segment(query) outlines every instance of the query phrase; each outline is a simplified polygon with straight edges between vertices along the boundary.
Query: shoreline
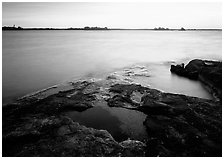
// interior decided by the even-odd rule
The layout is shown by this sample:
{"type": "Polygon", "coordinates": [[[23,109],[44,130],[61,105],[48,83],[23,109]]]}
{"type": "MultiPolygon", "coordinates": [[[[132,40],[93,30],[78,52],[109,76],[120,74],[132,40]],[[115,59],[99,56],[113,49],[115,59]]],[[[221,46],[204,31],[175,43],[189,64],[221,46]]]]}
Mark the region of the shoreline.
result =
{"type": "Polygon", "coordinates": [[[222,135],[221,124],[221,101],[210,100],[178,94],[168,93],[130,82],[128,78],[122,78],[117,74],[109,74],[106,79],[94,80],[81,80],[68,83],[70,88],[46,96],[47,92],[53,89],[58,89],[59,87],[54,87],[46,89],[31,96],[27,96],[21,99],[18,103],[10,104],[3,108],[3,156],[60,156],[64,154],[63,156],[221,156],[221,139],[222,135]],[[76,111],[81,112],[97,106],[96,103],[101,101],[104,102],[108,108],[112,107],[126,109],[143,112],[147,117],[143,123],[147,130],[149,136],[147,141],[143,142],[129,139],[118,143],[107,130],[99,130],[85,127],[74,121],[64,114],[65,111],[76,111]],[[197,144],[197,151],[193,146],[197,144]]]}
{"type": "Polygon", "coordinates": [[[76,29],[78,30],[74,29],[25,29],[21,30],[1,30],[4,31],[59,31],[57,30],[62,31],[62,30],[65,31],[98,31],[96,32],[103,31],[101,32],[110,31],[145,31],[160,32],[187,32],[191,31],[189,32],[194,31],[196,32],[199,31],[197,32],[202,31],[204,32],[209,31],[214,31],[219,32],[221,31],[222,33],[222,29],[195,29],[197,30],[191,29],[186,29],[185,31],[181,31],[177,29],[169,30],[161,30],[145,29],[118,29],[102,30],[83,30],[85,29],[80,30],[76,29]]]}
{"type": "MultiPolygon", "coordinates": [[[[141,62],[133,64],[119,68],[115,68],[107,72],[106,74],[98,75],[98,77],[91,77],[85,76],[68,80],[65,80],[62,82],[51,85],[45,88],[39,89],[23,95],[21,96],[17,96],[13,97],[13,99],[9,100],[12,102],[7,102],[3,103],[3,106],[6,106],[7,104],[16,103],[22,99],[25,98],[32,98],[32,96],[37,97],[38,95],[43,96],[40,98],[46,98],[47,96],[55,94],[59,92],[60,91],[64,91],[71,88],[70,83],[78,82],[88,80],[86,81],[91,81],[104,79],[108,77],[108,73],[110,76],[110,74],[119,73],[119,76],[126,76],[124,72],[124,74],[121,74],[121,72],[127,70],[137,67],[150,67],[152,66],[158,68],[156,67],[161,67],[173,65],[184,62],[186,63],[190,60],[188,59],[181,59],[177,61],[169,61],[149,62],[141,62]]],[[[168,91],[161,89],[154,87],[156,86],[148,85],[144,85],[139,81],[136,82],[132,81],[134,85],[135,84],[140,84],[146,87],[157,89],[163,92],[168,92],[168,91]]],[[[149,72],[148,75],[146,73],[146,78],[147,76],[149,77],[151,76],[151,72],[149,72]]],[[[205,91],[207,91],[213,96],[211,90],[210,92],[207,88],[205,91]]],[[[180,94],[182,93],[175,92],[171,92],[176,94],[180,94]]],[[[183,92],[184,95],[190,96],[192,95],[184,94],[183,92]]],[[[206,99],[207,98],[199,97],[200,98],[206,99]]],[[[196,96],[191,96],[194,97],[198,97],[196,96]]],[[[206,89],[206,85],[204,85],[205,87],[206,89]]],[[[144,73],[143,76],[145,76],[144,73]]],[[[139,73],[138,71],[137,74],[139,73]]]]}

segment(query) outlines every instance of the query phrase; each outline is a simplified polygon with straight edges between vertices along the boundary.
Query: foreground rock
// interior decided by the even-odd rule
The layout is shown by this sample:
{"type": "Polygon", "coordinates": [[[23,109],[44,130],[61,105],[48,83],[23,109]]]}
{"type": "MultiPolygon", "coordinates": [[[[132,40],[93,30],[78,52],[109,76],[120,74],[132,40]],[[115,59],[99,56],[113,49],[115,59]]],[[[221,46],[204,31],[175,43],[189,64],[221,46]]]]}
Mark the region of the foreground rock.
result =
{"type": "Polygon", "coordinates": [[[124,141],[120,144],[116,142],[113,138],[107,131],[103,130],[98,130],[91,128],[87,128],[77,123],[66,117],[62,116],[58,117],[59,116],[42,117],[38,115],[23,119],[27,121],[23,125],[17,128],[6,135],[3,136],[3,156],[25,156],[40,157],[47,156],[49,157],[56,156],[60,157],[65,156],[125,156],[144,156],[145,151],[144,150],[145,146],[142,142],[130,140],[124,141]]]}
{"type": "Polygon", "coordinates": [[[184,68],[184,64],[178,65],[171,65],[171,69],[170,70],[171,72],[176,74],[182,76],[192,79],[201,81],[206,87],[207,85],[208,90],[212,93],[215,98],[221,100],[222,96],[222,62],[214,61],[202,60],[197,59],[190,61],[184,68]]]}
{"type": "Polygon", "coordinates": [[[114,74],[113,78],[106,78],[106,80],[92,81],[80,81],[71,83],[71,89],[53,94],[43,98],[38,95],[24,98],[13,104],[3,107],[2,135],[3,145],[3,156],[94,156],[190,156],[221,156],[222,148],[222,123],[221,102],[175,94],[165,93],[158,90],[127,82],[126,78],[119,80],[114,74]],[[121,107],[127,109],[131,109],[134,111],[141,111],[147,115],[144,124],[148,133],[148,138],[145,143],[134,140],[128,140],[117,143],[108,131],[88,128],[73,121],[67,116],[65,112],[70,111],[84,111],[95,106],[98,101],[106,102],[109,107],[121,107]]]}
{"type": "Polygon", "coordinates": [[[17,104],[13,104],[3,107],[3,156],[31,156],[35,157],[42,156],[106,156],[145,156],[145,144],[139,141],[131,140],[124,141],[120,143],[116,142],[110,134],[105,130],[98,130],[80,125],[69,118],[62,112],[69,111],[83,111],[94,106],[96,100],[103,99],[99,91],[100,87],[97,83],[93,82],[82,81],[80,82],[72,83],[73,89],[61,92],[47,97],[43,99],[34,96],[25,98],[21,100],[17,104]]]}
{"type": "Polygon", "coordinates": [[[107,100],[109,106],[120,107],[125,107],[129,104],[129,107],[143,112],[148,115],[144,123],[147,129],[149,137],[147,145],[147,156],[221,156],[222,148],[222,124],[221,103],[219,102],[182,95],[168,93],[164,93],[154,89],[151,89],[137,85],[132,84],[130,85],[117,84],[110,87],[110,91],[115,93],[114,97],[107,100]],[[132,100],[132,96],[138,93],[141,94],[141,100],[138,104],[132,100]]]}

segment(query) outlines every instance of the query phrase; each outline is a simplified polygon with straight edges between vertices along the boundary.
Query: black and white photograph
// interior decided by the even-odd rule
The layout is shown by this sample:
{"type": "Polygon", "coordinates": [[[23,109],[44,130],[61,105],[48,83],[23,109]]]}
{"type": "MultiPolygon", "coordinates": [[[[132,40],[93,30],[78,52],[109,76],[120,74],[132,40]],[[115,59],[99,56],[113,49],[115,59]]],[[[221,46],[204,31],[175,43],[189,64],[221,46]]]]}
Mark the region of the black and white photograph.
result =
{"type": "Polygon", "coordinates": [[[48,1],[34,2],[30,1],[18,2],[2,1],[2,77],[2,96],[1,123],[2,157],[222,157],[222,1],[185,1],[181,2],[175,1],[104,1],[78,1],[72,2],[48,1]]]}

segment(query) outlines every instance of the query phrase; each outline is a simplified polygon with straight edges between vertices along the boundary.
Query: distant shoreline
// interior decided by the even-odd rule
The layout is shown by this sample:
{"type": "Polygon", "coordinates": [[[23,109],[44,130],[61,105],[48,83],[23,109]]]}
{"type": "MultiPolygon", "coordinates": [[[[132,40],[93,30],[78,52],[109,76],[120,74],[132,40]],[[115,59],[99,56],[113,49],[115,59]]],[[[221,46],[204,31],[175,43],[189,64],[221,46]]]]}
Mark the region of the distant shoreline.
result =
{"type": "MultiPolygon", "coordinates": [[[[16,29],[12,30],[8,29],[1,30],[4,31],[22,31],[37,30],[68,30],[68,31],[72,30],[76,30],[89,31],[115,31],[113,30],[117,31],[115,30],[127,31],[131,30],[138,31],[181,31],[177,29],[164,30],[160,30],[148,29],[116,29],[100,30],[93,30],[77,29],[43,29],[45,28],[41,29],[37,29],[31,28],[33,29],[21,29],[23,30],[16,29]]],[[[222,31],[222,29],[187,29],[184,31],[222,31]]]]}
{"type": "Polygon", "coordinates": [[[163,28],[145,29],[139,29],[123,28],[109,28],[105,27],[103,28],[97,27],[93,27],[77,28],[29,28],[13,27],[2,27],[2,31],[7,31],[24,30],[76,30],[93,31],[102,31],[125,30],[132,30],[149,31],[222,31],[222,29],[183,29],[185,28],[181,29],[171,29],[165,28],[167,29],[163,28]]]}

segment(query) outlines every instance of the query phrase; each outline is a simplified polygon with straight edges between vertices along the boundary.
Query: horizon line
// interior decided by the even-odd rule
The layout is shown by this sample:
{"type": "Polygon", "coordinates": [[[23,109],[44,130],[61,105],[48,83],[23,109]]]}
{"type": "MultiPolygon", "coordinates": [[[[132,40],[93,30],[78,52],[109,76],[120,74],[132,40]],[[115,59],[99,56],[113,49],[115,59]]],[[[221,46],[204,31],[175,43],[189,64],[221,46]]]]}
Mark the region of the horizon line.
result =
{"type": "Polygon", "coordinates": [[[65,30],[72,29],[86,29],[84,28],[89,27],[90,30],[95,28],[96,29],[113,30],[181,30],[179,29],[183,28],[186,30],[193,30],[191,29],[198,30],[222,30],[222,28],[184,28],[185,27],[175,28],[162,27],[146,28],[118,28],[114,27],[116,28],[102,27],[97,26],[91,27],[93,26],[77,27],[28,27],[14,26],[16,25],[12,26],[8,26],[4,25],[3,27],[2,25],[2,28],[6,27],[11,28],[19,28],[19,27],[23,29],[67,29],[65,30]]]}

